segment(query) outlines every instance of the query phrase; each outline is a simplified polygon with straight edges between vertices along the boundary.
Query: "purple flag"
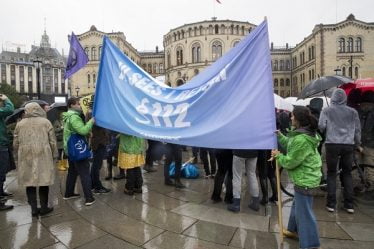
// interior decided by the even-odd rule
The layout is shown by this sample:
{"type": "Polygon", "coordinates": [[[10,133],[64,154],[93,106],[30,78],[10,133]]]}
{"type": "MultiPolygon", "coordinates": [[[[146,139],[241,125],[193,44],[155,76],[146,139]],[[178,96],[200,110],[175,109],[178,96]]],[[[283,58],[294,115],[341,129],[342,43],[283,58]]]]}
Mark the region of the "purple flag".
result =
{"type": "Polygon", "coordinates": [[[69,40],[70,44],[70,47],[69,54],[66,67],[66,71],[64,77],[64,79],[66,79],[73,75],[74,73],[78,71],[88,63],[88,58],[77,38],[73,32],[72,31],[72,35],[71,35],[69,40]]]}

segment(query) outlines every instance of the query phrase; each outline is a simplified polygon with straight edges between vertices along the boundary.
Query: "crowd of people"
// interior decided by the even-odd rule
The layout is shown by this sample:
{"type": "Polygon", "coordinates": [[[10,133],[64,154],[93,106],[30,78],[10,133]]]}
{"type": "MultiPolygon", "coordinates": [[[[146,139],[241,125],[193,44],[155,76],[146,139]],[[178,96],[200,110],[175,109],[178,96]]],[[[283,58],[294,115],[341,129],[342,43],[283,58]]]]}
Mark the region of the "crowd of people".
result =
{"type": "MultiPolygon", "coordinates": [[[[361,166],[374,166],[374,92],[369,91],[359,95],[355,92],[347,98],[343,89],[335,89],[332,95],[330,106],[323,109],[318,100],[312,101],[309,107],[296,106],[291,113],[280,111],[276,113],[277,125],[278,149],[268,150],[239,150],[192,147],[194,163],[198,163],[198,156],[203,164],[206,179],[214,179],[214,187],[211,198],[214,203],[224,201],[229,211],[240,212],[241,207],[243,174],[247,177],[247,187],[250,197],[249,208],[254,211],[258,211],[261,205],[278,201],[275,174],[275,162],[285,169],[294,185],[295,195],[287,228],[283,231],[286,236],[299,239],[300,248],[318,248],[320,245],[316,219],[313,210],[313,197],[316,189],[320,188],[322,183],[327,182],[326,210],[335,213],[337,205],[337,178],[339,168],[343,199],[343,209],[350,214],[354,214],[354,187],[351,173],[355,152],[361,166]],[[268,196],[268,182],[270,183],[272,196],[268,196]],[[221,196],[224,184],[226,189],[224,200],[221,196]],[[326,162],[326,170],[321,159],[321,153],[326,162]],[[321,149],[324,143],[325,150],[321,149]]],[[[104,180],[113,180],[127,179],[123,192],[128,195],[141,194],[143,182],[142,170],[151,173],[156,171],[154,163],[164,161],[164,184],[180,189],[187,187],[181,182],[182,152],[185,146],[148,140],[107,130],[94,124],[95,120],[89,112],[84,116],[78,98],[70,98],[67,103],[68,111],[61,114],[61,119],[55,121],[53,125],[46,117],[46,110],[36,103],[28,103],[25,107],[25,113],[22,119],[18,121],[14,131],[12,144],[8,135],[4,120],[14,111],[13,103],[4,95],[0,95],[0,110],[0,210],[8,210],[13,207],[5,203],[12,195],[3,188],[7,172],[12,169],[9,158],[14,155],[17,166],[19,185],[25,188],[28,202],[33,216],[45,215],[53,211],[53,207],[48,207],[48,198],[49,186],[54,185],[55,169],[67,170],[67,174],[63,199],[80,198],[80,194],[75,192],[76,179],[79,175],[86,207],[95,203],[95,194],[108,194],[112,190],[103,186],[100,174],[104,159],[107,161],[107,175],[104,180]],[[86,140],[92,150],[92,158],[87,157],[80,160],[73,160],[69,143],[77,135],[82,136],[84,146],[86,140]],[[170,174],[170,166],[174,162],[175,169],[174,180],[170,174]],[[117,165],[118,173],[115,177],[113,171],[117,165]],[[39,193],[40,208],[37,203],[37,192],[39,193]]],[[[365,169],[368,184],[364,185],[369,197],[373,199],[374,175],[372,168],[368,167],[365,169]]]]}

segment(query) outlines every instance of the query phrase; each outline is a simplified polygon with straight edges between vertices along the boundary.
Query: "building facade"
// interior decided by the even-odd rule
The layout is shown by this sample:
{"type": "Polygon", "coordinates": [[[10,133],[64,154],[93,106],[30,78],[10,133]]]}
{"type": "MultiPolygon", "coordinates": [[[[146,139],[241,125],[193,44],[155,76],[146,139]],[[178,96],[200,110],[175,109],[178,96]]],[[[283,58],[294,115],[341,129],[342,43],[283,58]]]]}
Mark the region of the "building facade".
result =
{"type": "Polygon", "coordinates": [[[45,30],[40,43],[40,46],[32,46],[30,53],[22,53],[19,47],[16,52],[3,50],[0,54],[0,72],[1,76],[0,81],[2,83],[6,83],[14,87],[19,93],[28,97],[29,99],[36,98],[38,95],[37,68],[33,61],[40,61],[40,94],[49,95],[54,95],[59,94],[63,95],[68,93],[68,86],[67,81],[64,80],[65,65],[65,58],[59,53],[57,49],[51,47],[48,36],[45,30]]]}

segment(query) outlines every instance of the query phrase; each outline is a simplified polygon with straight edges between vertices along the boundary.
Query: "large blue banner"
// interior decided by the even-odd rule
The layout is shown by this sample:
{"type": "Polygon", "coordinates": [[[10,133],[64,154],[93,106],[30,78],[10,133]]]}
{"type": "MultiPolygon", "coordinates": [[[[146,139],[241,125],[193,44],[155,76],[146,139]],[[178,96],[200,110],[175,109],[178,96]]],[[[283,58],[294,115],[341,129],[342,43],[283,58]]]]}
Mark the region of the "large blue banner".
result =
{"type": "Polygon", "coordinates": [[[267,23],[265,21],[221,58],[187,83],[177,88],[170,88],[158,82],[120,51],[108,38],[104,37],[102,54],[95,97],[93,114],[98,125],[108,129],[149,139],[185,145],[214,148],[249,149],[270,149],[276,147],[275,128],[275,114],[267,23]]]}

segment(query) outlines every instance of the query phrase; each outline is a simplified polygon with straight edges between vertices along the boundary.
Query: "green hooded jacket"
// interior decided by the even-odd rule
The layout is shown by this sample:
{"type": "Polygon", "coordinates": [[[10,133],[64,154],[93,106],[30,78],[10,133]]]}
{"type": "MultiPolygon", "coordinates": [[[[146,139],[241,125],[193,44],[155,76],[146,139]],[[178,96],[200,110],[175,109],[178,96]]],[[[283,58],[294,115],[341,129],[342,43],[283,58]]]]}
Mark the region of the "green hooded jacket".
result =
{"type": "Polygon", "coordinates": [[[7,130],[7,128],[5,122],[6,117],[7,117],[12,114],[14,110],[14,106],[12,102],[8,99],[7,98],[4,102],[4,106],[2,107],[0,107],[0,147],[8,147],[9,143],[10,143],[9,136],[7,130]]]}
{"type": "Polygon", "coordinates": [[[125,134],[121,134],[120,137],[119,151],[124,153],[131,154],[140,154],[144,153],[145,142],[144,139],[130,135],[125,134]]]}
{"type": "Polygon", "coordinates": [[[306,129],[302,128],[289,132],[288,136],[278,135],[278,139],[281,145],[287,148],[287,155],[280,154],[275,157],[280,166],[286,169],[291,180],[296,186],[302,187],[313,188],[319,186],[321,177],[322,176],[321,169],[322,164],[320,155],[318,152],[317,148],[321,139],[320,135],[317,133],[314,134],[306,129]]]}
{"type": "Polygon", "coordinates": [[[79,112],[71,109],[69,109],[68,112],[63,113],[64,130],[63,133],[64,150],[66,154],[67,155],[68,155],[67,148],[67,143],[72,133],[73,134],[79,134],[83,136],[87,136],[90,132],[93,126],[93,121],[91,120],[89,121],[85,124],[81,118],[79,112]]]}

